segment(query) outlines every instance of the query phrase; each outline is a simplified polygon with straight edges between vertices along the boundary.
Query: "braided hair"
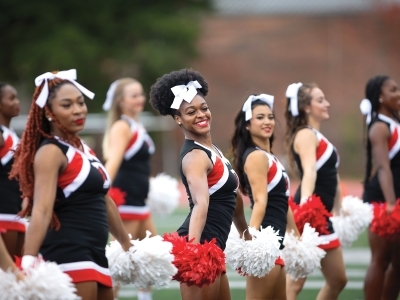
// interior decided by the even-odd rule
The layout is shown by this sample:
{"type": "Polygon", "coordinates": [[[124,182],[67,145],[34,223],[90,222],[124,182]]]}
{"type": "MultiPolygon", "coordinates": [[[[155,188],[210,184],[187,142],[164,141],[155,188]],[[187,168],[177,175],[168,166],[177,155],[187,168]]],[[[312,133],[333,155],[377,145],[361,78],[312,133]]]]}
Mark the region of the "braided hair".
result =
{"type": "MultiPolygon", "coordinates": [[[[382,92],[382,87],[386,81],[390,79],[390,77],[385,75],[379,75],[381,76],[376,76],[370,79],[367,83],[365,90],[365,96],[371,103],[371,108],[372,106],[371,113],[373,118],[377,115],[380,104],[379,99],[382,92]]],[[[372,150],[371,143],[368,137],[368,133],[371,126],[374,123],[372,122],[368,125],[365,136],[366,142],[366,152],[367,158],[366,165],[366,169],[364,181],[364,187],[367,185],[370,179],[372,170],[372,150]]]]}
{"type": "Polygon", "coordinates": [[[197,94],[203,97],[207,96],[208,92],[208,84],[200,73],[192,69],[180,69],[182,70],[172,72],[164,75],[157,80],[155,84],[151,86],[150,95],[150,103],[154,109],[158,111],[162,115],[166,116],[167,115],[174,117],[175,115],[179,115],[179,111],[170,107],[173,102],[175,97],[171,89],[175,86],[180,85],[187,85],[191,81],[198,81],[201,86],[202,87],[197,89],[197,94]]]}
{"type": "MultiPolygon", "coordinates": [[[[50,121],[47,120],[46,115],[50,116],[55,123],[65,135],[67,138],[67,142],[76,147],[80,147],[80,139],[69,132],[59,121],[51,110],[51,106],[49,102],[55,97],[58,90],[65,84],[72,84],[67,80],[56,78],[52,80],[48,80],[48,84],[49,92],[47,104],[42,108],[35,103],[44,86],[44,81],[40,86],[36,88],[33,95],[33,99],[29,113],[26,127],[14,155],[14,161],[9,178],[18,180],[22,194],[22,198],[28,197],[28,204],[25,210],[23,210],[18,214],[23,217],[31,215],[33,204],[34,176],[34,158],[42,140],[46,138],[51,139],[55,139],[51,132],[50,121]]],[[[50,227],[58,230],[60,227],[60,223],[55,213],[53,211],[50,227]]]]}

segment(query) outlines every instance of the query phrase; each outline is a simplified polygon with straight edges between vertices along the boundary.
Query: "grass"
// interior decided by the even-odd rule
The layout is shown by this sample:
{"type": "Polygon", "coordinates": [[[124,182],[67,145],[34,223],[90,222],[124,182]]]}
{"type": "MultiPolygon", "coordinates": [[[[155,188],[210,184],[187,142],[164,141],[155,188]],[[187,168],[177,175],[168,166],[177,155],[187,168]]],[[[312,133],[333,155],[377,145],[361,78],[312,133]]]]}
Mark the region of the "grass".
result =
{"type": "MultiPolygon", "coordinates": [[[[352,262],[348,262],[346,269],[348,273],[349,281],[347,287],[340,295],[339,300],[359,300],[364,299],[362,288],[362,284],[367,267],[366,263],[360,264],[352,262]]],[[[172,232],[177,230],[184,220],[188,212],[188,208],[179,208],[170,216],[162,218],[156,216],[154,219],[158,232],[160,235],[166,232],[172,232]]],[[[241,300],[245,299],[245,279],[233,271],[228,269],[228,276],[231,286],[231,292],[232,300],[241,300]]],[[[177,282],[172,282],[170,289],[154,290],[153,293],[153,300],[177,300],[181,299],[177,282]]],[[[298,297],[298,300],[311,300],[316,298],[319,290],[320,289],[312,288],[304,288],[298,297]]],[[[136,299],[135,290],[129,286],[122,289],[119,299],[121,300],[136,299]]],[[[364,232],[357,241],[354,242],[351,249],[361,248],[364,249],[368,248],[367,232],[364,232]]],[[[320,273],[316,273],[309,277],[306,284],[313,284],[325,281],[320,273]]],[[[246,209],[245,213],[248,221],[250,214],[250,209],[246,209]]]]}

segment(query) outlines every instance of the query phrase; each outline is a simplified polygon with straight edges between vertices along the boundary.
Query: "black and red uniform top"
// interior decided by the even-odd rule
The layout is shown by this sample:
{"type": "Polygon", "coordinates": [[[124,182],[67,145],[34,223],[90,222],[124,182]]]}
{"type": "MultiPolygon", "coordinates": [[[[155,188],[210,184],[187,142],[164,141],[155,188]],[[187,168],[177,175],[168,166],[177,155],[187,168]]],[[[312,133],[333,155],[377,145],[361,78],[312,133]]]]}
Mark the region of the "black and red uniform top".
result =
{"type": "Polygon", "coordinates": [[[11,230],[25,232],[26,227],[24,219],[19,218],[17,214],[21,209],[22,200],[18,182],[15,180],[10,180],[8,177],[12,167],[13,162],[14,152],[19,142],[19,138],[13,129],[0,125],[0,133],[3,137],[4,143],[0,148],[0,193],[1,197],[0,204],[0,222],[5,230],[11,230]]]}
{"type": "MultiPolygon", "coordinates": [[[[269,168],[266,180],[268,196],[265,214],[261,224],[262,228],[265,228],[269,226],[273,227],[275,231],[279,229],[279,236],[283,237],[281,241],[281,250],[283,247],[283,239],[285,235],[287,222],[288,201],[289,193],[289,179],[284,167],[274,155],[263,150],[257,147],[248,147],[243,154],[243,168],[249,154],[255,151],[262,151],[267,156],[269,164],[269,168]]],[[[246,187],[251,203],[251,209],[254,205],[254,201],[250,184],[246,173],[244,177],[246,187]]]]}
{"type": "Polygon", "coordinates": [[[82,141],[83,151],[56,137],[52,139],[44,139],[41,143],[41,147],[48,144],[52,144],[58,147],[67,158],[68,164],[64,171],[58,176],[56,199],[54,206],[54,212],[57,216],[61,225],[59,230],[48,229],[47,233],[39,251],[45,260],[53,261],[57,263],[61,269],[71,277],[74,283],[86,281],[96,281],[107,286],[112,286],[107,259],[105,255],[105,247],[108,241],[108,223],[105,197],[110,185],[110,181],[107,171],[91,149],[82,141]]]}
{"type": "MultiPolygon", "coordinates": [[[[318,141],[318,145],[316,151],[316,164],[317,176],[313,193],[320,197],[326,208],[329,212],[332,210],[337,189],[338,182],[337,177],[337,170],[339,163],[339,156],[335,147],[318,131],[312,127],[308,127],[315,133],[318,141]]],[[[303,171],[299,155],[295,152],[293,146],[292,149],[295,161],[300,173],[300,178],[303,179],[303,171]]],[[[294,195],[294,200],[298,205],[300,202],[300,198],[301,184],[294,195]]]]}
{"type": "Polygon", "coordinates": [[[177,231],[182,236],[188,235],[191,214],[194,206],[187,181],[182,169],[182,161],[186,154],[195,149],[201,150],[205,152],[213,164],[213,168],[207,176],[209,192],[209,203],[206,222],[201,236],[200,243],[216,238],[218,246],[224,251],[230,230],[236,205],[236,197],[239,184],[239,180],[230,163],[223,155],[217,147],[210,149],[192,140],[186,139],[182,147],[180,154],[180,170],[182,181],[186,189],[188,197],[190,209],[189,214],[184,222],[177,231]]]}
{"type": "Polygon", "coordinates": [[[132,136],[125,151],[123,160],[112,184],[112,189],[118,189],[125,194],[124,203],[119,203],[118,207],[120,214],[123,219],[142,219],[148,217],[150,211],[145,203],[149,190],[150,162],[150,156],[154,153],[155,149],[154,143],[143,126],[141,124],[130,118],[123,115],[122,114],[121,119],[127,121],[131,130],[132,136]]]}
{"type": "MultiPolygon", "coordinates": [[[[369,128],[376,122],[381,122],[386,123],[390,131],[390,137],[388,140],[388,157],[390,161],[390,166],[393,177],[393,182],[396,199],[400,197],[400,123],[382,114],[378,114],[372,121],[369,126],[369,128]]],[[[384,196],[378,179],[378,175],[376,172],[365,188],[363,195],[363,200],[366,202],[385,202],[384,196]]]]}
{"type": "MultiPolygon", "coordinates": [[[[316,151],[316,162],[317,176],[314,189],[313,194],[319,196],[326,209],[330,212],[333,208],[338,183],[337,176],[337,168],[339,164],[339,156],[335,147],[317,130],[309,126],[309,127],[316,135],[318,141],[318,145],[316,151]]],[[[319,246],[321,248],[327,250],[333,249],[340,246],[340,241],[337,234],[334,230],[331,220],[327,216],[327,230],[330,234],[319,235],[326,243],[319,246]]],[[[300,178],[303,179],[303,171],[299,155],[295,152],[292,146],[295,161],[300,173],[300,178]]],[[[301,182],[294,197],[294,202],[300,204],[300,200],[301,182]]]]}

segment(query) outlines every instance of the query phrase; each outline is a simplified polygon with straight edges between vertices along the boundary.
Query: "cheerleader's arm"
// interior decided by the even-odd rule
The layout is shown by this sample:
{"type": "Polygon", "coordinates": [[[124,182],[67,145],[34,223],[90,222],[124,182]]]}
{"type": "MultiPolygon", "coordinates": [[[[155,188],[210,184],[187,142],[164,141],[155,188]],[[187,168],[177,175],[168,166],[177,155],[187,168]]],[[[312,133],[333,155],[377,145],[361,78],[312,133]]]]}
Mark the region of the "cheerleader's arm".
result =
{"type": "Polygon", "coordinates": [[[286,231],[289,233],[293,232],[291,231],[293,230],[295,236],[300,237],[300,233],[296,225],[294,217],[293,212],[290,206],[288,207],[287,218],[287,222],[286,231]]]}
{"type": "Polygon", "coordinates": [[[263,151],[257,150],[252,152],[248,155],[244,166],[244,170],[247,176],[252,192],[252,196],[254,203],[252,212],[249,224],[250,227],[253,227],[259,230],[265,215],[268,199],[267,176],[268,176],[269,164],[268,158],[263,151]]]}
{"type": "Polygon", "coordinates": [[[116,205],[112,199],[107,194],[105,197],[107,212],[108,221],[109,227],[109,231],[120,244],[125,251],[128,251],[132,245],[130,242],[129,234],[126,230],[124,226],[116,205]]]}
{"type": "Polygon", "coordinates": [[[304,128],[297,133],[294,140],[294,149],[298,154],[300,158],[301,164],[303,171],[303,176],[301,179],[301,205],[314,193],[315,187],[315,183],[317,178],[316,159],[316,152],[318,141],[315,134],[312,130],[308,128],[304,128]]]}
{"type": "Polygon", "coordinates": [[[341,202],[342,194],[341,192],[340,177],[338,173],[337,178],[337,185],[336,192],[334,200],[334,203],[332,211],[333,215],[338,216],[339,216],[341,207],[341,202]]]}
{"type": "Polygon", "coordinates": [[[242,198],[240,193],[238,192],[236,199],[236,206],[233,218],[233,222],[235,226],[238,231],[240,236],[244,236],[246,240],[251,240],[252,238],[248,231],[248,227],[244,213],[243,199],[242,198]]]}
{"type": "Polygon", "coordinates": [[[199,243],[206,222],[209,203],[209,192],[207,174],[212,170],[213,166],[212,162],[204,151],[198,149],[194,149],[183,157],[182,162],[182,170],[186,178],[194,206],[191,214],[189,226],[189,241],[193,239],[193,243],[199,243]]]}

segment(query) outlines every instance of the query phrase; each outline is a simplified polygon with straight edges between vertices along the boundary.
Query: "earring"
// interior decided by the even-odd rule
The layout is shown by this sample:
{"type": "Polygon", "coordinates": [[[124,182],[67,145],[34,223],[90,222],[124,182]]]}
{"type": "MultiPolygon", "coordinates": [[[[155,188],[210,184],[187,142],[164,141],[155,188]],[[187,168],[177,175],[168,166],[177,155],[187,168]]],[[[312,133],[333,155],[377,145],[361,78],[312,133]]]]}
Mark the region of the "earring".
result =
{"type": "Polygon", "coordinates": [[[49,116],[48,121],[50,121],[51,123],[52,119],[51,116],[50,118],[49,116]]]}
{"type": "Polygon", "coordinates": [[[383,99],[381,98],[379,98],[379,102],[382,103],[383,103],[383,99]]]}
{"type": "Polygon", "coordinates": [[[246,130],[249,130],[248,126],[247,128],[246,126],[246,130]]]}
{"type": "Polygon", "coordinates": [[[181,122],[178,122],[178,125],[181,125],[181,122]]]}

